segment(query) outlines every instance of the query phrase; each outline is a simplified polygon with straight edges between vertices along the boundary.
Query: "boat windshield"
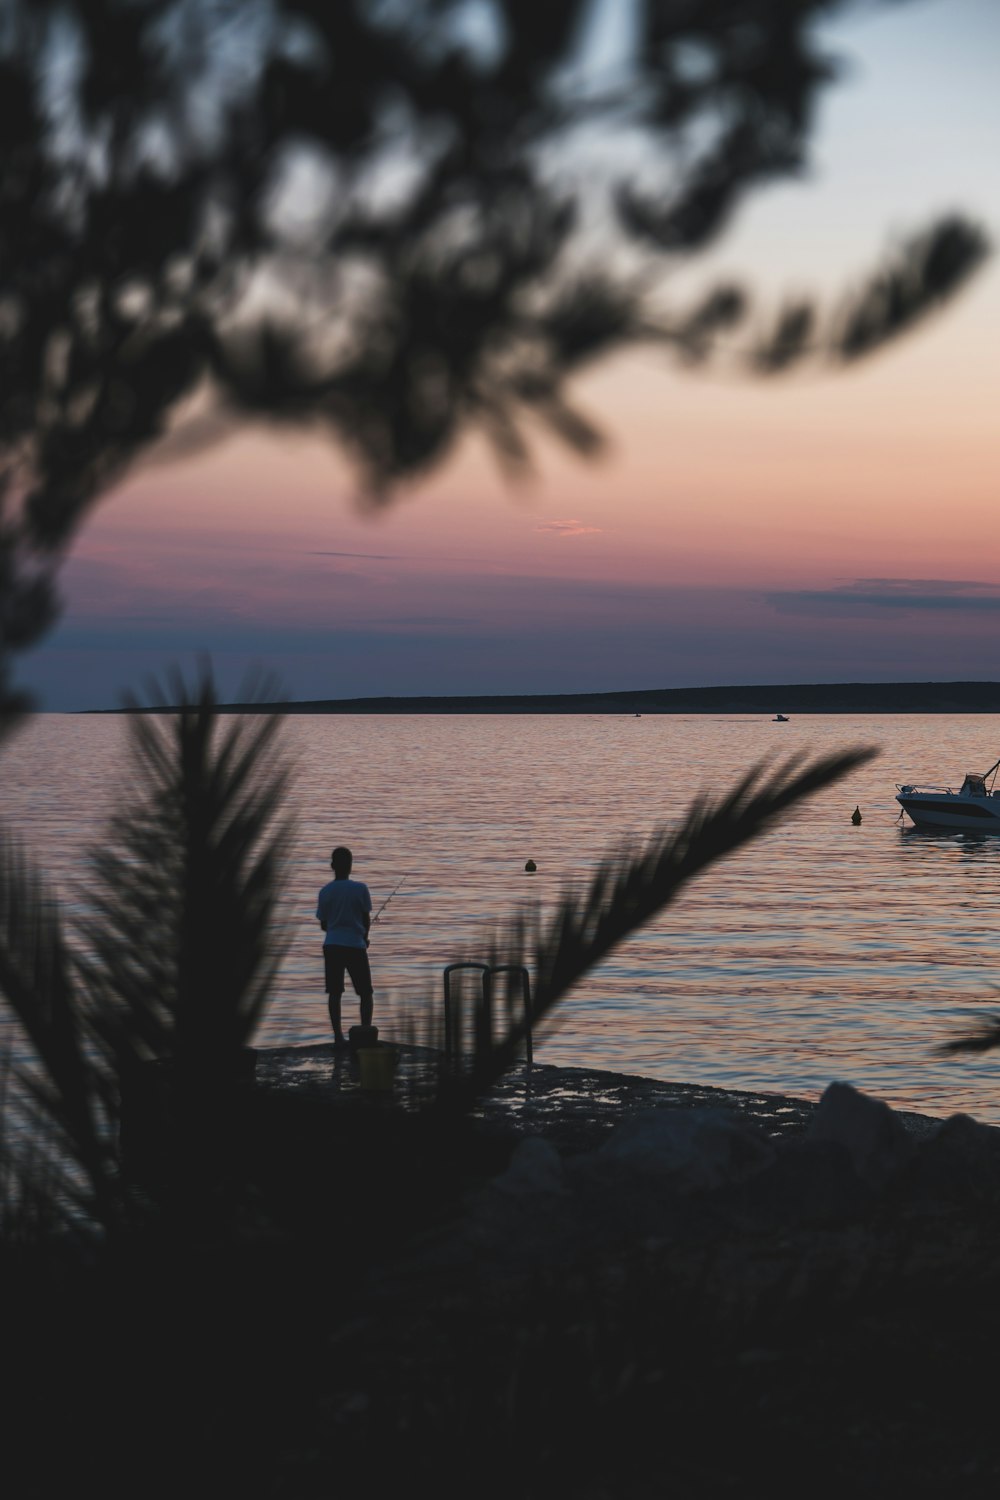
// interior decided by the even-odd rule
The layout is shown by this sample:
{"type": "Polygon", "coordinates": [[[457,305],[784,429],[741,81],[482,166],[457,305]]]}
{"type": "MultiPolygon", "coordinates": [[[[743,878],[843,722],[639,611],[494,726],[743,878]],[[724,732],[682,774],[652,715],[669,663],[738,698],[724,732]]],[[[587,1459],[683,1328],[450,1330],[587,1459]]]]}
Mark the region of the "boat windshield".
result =
{"type": "Polygon", "coordinates": [[[986,797],[985,777],[981,774],[970,773],[965,776],[960,795],[971,797],[986,797]]]}

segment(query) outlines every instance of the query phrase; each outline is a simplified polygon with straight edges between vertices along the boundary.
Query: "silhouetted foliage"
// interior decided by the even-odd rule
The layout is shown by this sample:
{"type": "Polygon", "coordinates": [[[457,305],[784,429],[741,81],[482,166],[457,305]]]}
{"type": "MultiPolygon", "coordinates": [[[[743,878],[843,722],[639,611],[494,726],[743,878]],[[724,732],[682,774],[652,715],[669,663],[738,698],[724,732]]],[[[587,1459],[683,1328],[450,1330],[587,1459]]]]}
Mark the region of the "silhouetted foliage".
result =
{"type": "Polygon", "coordinates": [[[86,1012],[77,986],[57,904],[17,841],[5,832],[0,850],[0,991],[19,1020],[38,1063],[15,1074],[19,1093],[5,1088],[3,1172],[11,1193],[4,1210],[16,1199],[34,1194],[48,1201],[48,1216],[57,1221],[63,1212],[58,1205],[76,1205],[103,1222],[111,1220],[115,1151],[107,1128],[111,1080],[88,1044],[86,1012]]]}
{"type": "MultiPolygon", "coordinates": [[[[0,991],[20,1023],[37,1063],[18,1072],[19,1097],[12,1111],[23,1129],[10,1133],[0,1165],[13,1186],[8,1205],[48,1178],[51,1185],[43,1194],[54,1217],[62,1201],[111,1229],[120,1218],[119,1138],[123,1094],[129,1092],[146,1107],[161,1094],[166,1131],[175,1137],[185,1173],[195,1175],[196,1160],[216,1171],[211,1137],[228,1107],[227,1083],[266,1003],[284,945],[273,919],[290,828],[282,810],[288,772],[278,746],[282,720],[272,715],[219,719],[212,677],[206,670],[192,689],[175,673],[168,690],[178,710],[162,717],[134,714],[129,721],[134,772],[102,845],[91,856],[93,878],[87,887],[88,914],[77,922],[74,945],[65,942],[59,906],[10,834],[0,847],[0,991]]],[[[252,697],[275,687],[263,682],[251,688],[252,697]]]]}
{"type": "Polygon", "coordinates": [[[958,217],[949,217],[903,241],[877,272],[844,299],[844,304],[830,315],[825,326],[817,329],[818,314],[814,304],[804,301],[789,305],[782,312],[773,331],[755,349],[750,358],[761,373],[777,373],[801,361],[805,356],[822,349],[831,361],[847,364],[879,349],[947,299],[980,264],[987,252],[986,236],[958,217]]]}
{"type": "Polygon", "coordinates": [[[193,691],[175,674],[169,684],[170,699],[181,707],[169,715],[136,714],[129,722],[135,771],[131,797],[111,822],[107,842],[92,855],[91,913],[80,927],[86,958],[81,965],[95,1016],[112,1018],[106,1032],[116,1048],[119,1066],[169,1056],[181,1071],[215,1076],[236,1051],[248,1043],[267,998],[284,947],[271,918],[281,884],[289,827],[280,818],[288,772],[277,750],[283,720],[272,715],[219,719],[213,680],[206,672],[193,691]]]}
{"type": "MultiPolygon", "coordinates": [[[[719,799],[698,798],[678,827],[658,828],[640,849],[623,848],[600,862],[584,894],[568,890],[549,919],[517,917],[496,937],[487,961],[516,970],[525,965],[532,977],[531,1029],[536,1033],[578,980],[643,925],[660,913],[690,879],[710,865],[771,829],[790,808],[870,760],[877,751],[855,748],[802,765],[801,757],[769,772],[763,765],[753,769],[719,799]]],[[[449,1106],[481,1096],[511,1066],[524,1044],[527,1028],[515,973],[507,992],[503,1014],[488,1027],[477,1019],[468,1036],[467,1052],[447,1079],[442,1098],[449,1106]]],[[[455,1051],[462,1054],[462,1038],[455,1051]]]]}
{"type": "Polygon", "coordinates": [[[955,1037],[940,1045],[938,1050],[945,1055],[951,1055],[967,1053],[982,1053],[1000,1048],[1000,1015],[992,1013],[984,1016],[972,1030],[955,1037]]]}
{"type": "MultiPolygon", "coordinates": [[[[505,468],[518,473],[530,462],[523,420],[529,413],[584,456],[600,449],[601,433],[568,399],[567,384],[582,366],[638,339],[661,343],[688,363],[707,360],[751,313],[751,297],[741,287],[712,287],[690,308],[670,309],[662,293],[668,271],[712,242],[749,190],[805,167],[817,96],[837,73],[816,37],[817,22],[847,8],[851,0],[656,0],[617,8],[627,43],[613,71],[602,70],[584,44],[591,0],[412,0],[406,5],[357,0],[9,0],[0,17],[0,709],[24,706],[9,684],[10,655],[38,640],[54,619],[53,570],[89,506],[161,437],[174,454],[214,439],[234,421],[257,420],[329,430],[355,458],[373,498],[444,459],[470,425],[487,434],[505,468]]],[[[741,356],[746,368],[774,372],[815,353],[841,363],[877,348],[956,288],[986,253],[983,232],[955,216],[906,242],[832,319],[802,302],[741,356]]]]}

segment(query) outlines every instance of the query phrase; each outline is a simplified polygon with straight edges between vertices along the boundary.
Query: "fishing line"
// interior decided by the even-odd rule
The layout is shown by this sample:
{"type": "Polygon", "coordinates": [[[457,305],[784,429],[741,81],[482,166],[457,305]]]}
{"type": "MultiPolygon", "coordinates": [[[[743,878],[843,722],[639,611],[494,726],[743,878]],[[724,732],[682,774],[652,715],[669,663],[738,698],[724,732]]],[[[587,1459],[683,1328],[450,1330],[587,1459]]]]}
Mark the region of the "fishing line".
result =
{"type": "Polygon", "coordinates": [[[378,910],[372,920],[372,926],[376,923],[392,899],[405,882],[408,877],[404,875],[387,897],[378,910]]]}

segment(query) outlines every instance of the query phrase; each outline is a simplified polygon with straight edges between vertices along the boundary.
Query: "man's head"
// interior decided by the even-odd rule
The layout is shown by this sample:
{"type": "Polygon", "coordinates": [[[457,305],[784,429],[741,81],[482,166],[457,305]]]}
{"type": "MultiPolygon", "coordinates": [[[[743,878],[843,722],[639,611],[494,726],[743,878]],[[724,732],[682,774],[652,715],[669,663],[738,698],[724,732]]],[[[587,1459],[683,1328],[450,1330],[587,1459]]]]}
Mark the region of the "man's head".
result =
{"type": "Polygon", "coordinates": [[[352,868],[353,858],[351,850],[341,845],[332,850],[330,864],[336,878],[340,879],[349,877],[352,868]]]}

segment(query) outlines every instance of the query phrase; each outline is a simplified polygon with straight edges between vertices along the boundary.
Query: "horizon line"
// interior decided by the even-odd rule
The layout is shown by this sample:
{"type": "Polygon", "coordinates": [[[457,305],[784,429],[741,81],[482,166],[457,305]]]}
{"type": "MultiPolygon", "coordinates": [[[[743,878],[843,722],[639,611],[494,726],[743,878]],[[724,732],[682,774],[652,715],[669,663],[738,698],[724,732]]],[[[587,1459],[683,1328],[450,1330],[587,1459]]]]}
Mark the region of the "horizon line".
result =
{"type": "MultiPolygon", "coordinates": [[[[987,680],[926,680],[877,682],[771,683],[684,688],[625,689],[568,693],[422,694],[418,695],[386,694],[336,698],[289,699],[268,701],[238,700],[215,705],[221,713],[424,713],[525,711],[530,712],[618,711],[683,712],[711,711],[750,712],[794,710],[798,712],[1000,712],[1000,682],[987,680]],[[858,701],[856,707],[820,701],[847,694],[858,701]],[[921,705],[912,701],[917,693],[936,701],[921,705]],[[877,698],[904,700],[880,705],[877,698]]],[[[84,714],[170,713],[180,711],[180,705],[163,703],[88,709],[42,711],[84,714]]]]}

